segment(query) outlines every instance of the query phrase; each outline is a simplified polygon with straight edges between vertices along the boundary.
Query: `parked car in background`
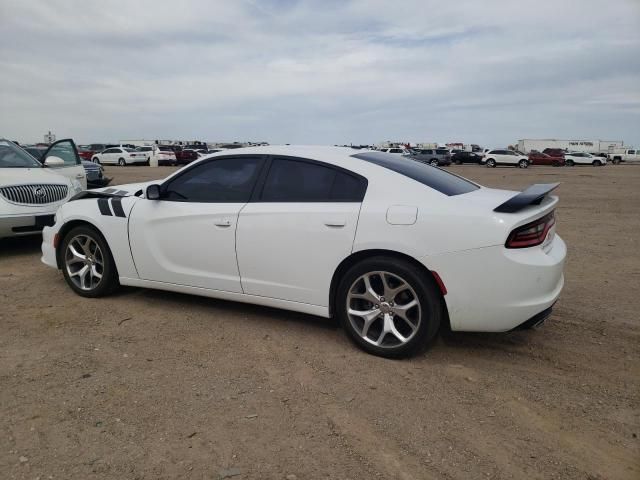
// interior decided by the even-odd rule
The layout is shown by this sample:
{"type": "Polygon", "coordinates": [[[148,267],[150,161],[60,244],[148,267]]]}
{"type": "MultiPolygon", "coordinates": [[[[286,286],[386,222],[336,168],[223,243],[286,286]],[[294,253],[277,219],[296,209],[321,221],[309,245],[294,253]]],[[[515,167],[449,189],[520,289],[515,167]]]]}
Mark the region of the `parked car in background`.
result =
{"type": "Polygon", "coordinates": [[[519,154],[513,151],[507,149],[503,150],[499,149],[491,150],[485,154],[485,163],[487,167],[494,168],[499,165],[514,166],[521,168],[526,168],[530,165],[527,156],[519,154]]]}
{"type": "Polygon", "coordinates": [[[121,147],[115,147],[113,148],[108,148],[100,153],[94,154],[91,161],[101,164],[113,164],[121,166],[124,166],[132,164],[147,164],[147,154],[143,152],[138,152],[133,149],[121,147]]]}
{"type": "Polygon", "coordinates": [[[567,166],[581,165],[586,165],[601,166],[606,165],[607,159],[602,157],[598,155],[593,155],[589,153],[583,152],[570,152],[565,154],[565,162],[567,166]]]}
{"type": "Polygon", "coordinates": [[[55,157],[63,162],[54,161],[45,166],[54,169],[59,173],[69,178],[70,180],[79,182],[83,189],[87,187],[86,171],[82,166],[80,157],[75,143],[70,139],[64,139],[56,142],[49,146],[22,146],[23,149],[42,164],[44,165],[48,157],[55,157]]]}
{"type": "Polygon", "coordinates": [[[483,163],[484,159],[481,153],[465,151],[461,151],[461,152],[453,154],[451,158],[451,162],[459,165],[460,164],[470,163],[479,164],[483,163]]]}
{"type": "Polygon", "coordinates": [[[446,166],[451,164],[451,155],[449,149],[414,149],[416,158],[416,160],[436,166],[446,166]]]}
{"type": "Polygon", "coordinates": [[[552,157],[557,158],[564,158],[565,150],[558,148],[545,148],[542,152],[552,157]]]}
{"type": "Polygon", "coordinates": [[[104,168],[100,165],[91,161],[82,160],[82,165],[85,170],[86,174],[87,184],[87,188],[100,188],[105,187],[111,182],[112,178],[108,178],[104,176],[104,168]]]}
{"type": "Polygon", "coordinates": [[[379,150],[380,152],[393,154],[403,156],[410,156],[412,152],[405,148],[392,147],[394,148],[383,148],[379,150]]]}
{"type": "Polygon", "coordinates": [[[174,153],[171,148],[155,145],[151,145],[149,146],[145,146],[137,147],[135,151],[144,152],[147,156],[147,164],[154,163],[154,161],[158,165],[176,165],[176,157],[174,153]]]}
{"type": "Polygon", "coordinates": [[[177,145],[171,145],[169,146],[174,153],[176,157],[176,165],[185,165],[190,163],[193,161],[198,159],[198,155],[195,151],[190,149],[186,150],[181,146],[177,145]]]}
{"type": "Polygon", "coordinates": [[[640,150],[634,149],[614,149],[613,152],[608,154],[607,159],[613,163],[618,164],[624,162],[640,162],[640,150]]]}
{"type": "Polygon", "coordinates": [[[561,166],[565,166],[565,160],[564,156],[552,156],[546,153],[535,151],[531,151],[528,156],[529,164],[532,165],[542,165],[561,166]]]}
{"type": "Polygon", "coordinates": [[[152,288],[257,304],[337,318],[353,342],[369,353],[389,357],[410,356],[426,347],[444,324],[453,330],[499,332],[539,325],[548,317],[563,288],[566,245],[556,232],[557,196],[549,195],[558,184],[536,184],[521,192],[486,188],[444,170],[386,153],[345,148],[343,147],[255,147],[219,153],[191,164],[160,181],[133,184],[81,194],[61,208],[54,226],[43,229],[42,262],[61,271],[70,289],[80,296],[92,298],[108,295],[121,285],[152,288]]]}
{"type": "Polygon", "coordinates": [[[66,151],[73,142],[69,140],[63,140],[55,143],[43,151],[41,157],[44,161],[44,165],[35,157],[9,140],[0,139],[0,238],[26,235],[39,234],[44,227],[55,223],[54,216],[59,206],[84,188],[78,179],[61,174],[66,160],[55,154],[61,151],[66,151]]]}

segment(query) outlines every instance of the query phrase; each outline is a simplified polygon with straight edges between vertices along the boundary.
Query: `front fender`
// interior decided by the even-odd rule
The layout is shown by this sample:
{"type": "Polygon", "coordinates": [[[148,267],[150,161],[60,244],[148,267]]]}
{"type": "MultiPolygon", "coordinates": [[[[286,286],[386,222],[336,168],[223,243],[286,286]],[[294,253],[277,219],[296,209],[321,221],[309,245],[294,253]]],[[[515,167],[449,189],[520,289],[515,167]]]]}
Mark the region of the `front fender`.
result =
{"type": "Polygon", "coordinates": [[[63,205],[58,211],[56,224],[51,229],[48,236],[63,233],[72,222],[83,222],[91,225],[103,235],[108,244],[118,271],[119,277],[138,278],[137,271],[131,253],[129,244],[128,227],[129,215],[136,202],[141,200],[137,197],[131,197],[85,198],[71,201],[63,205]]]}

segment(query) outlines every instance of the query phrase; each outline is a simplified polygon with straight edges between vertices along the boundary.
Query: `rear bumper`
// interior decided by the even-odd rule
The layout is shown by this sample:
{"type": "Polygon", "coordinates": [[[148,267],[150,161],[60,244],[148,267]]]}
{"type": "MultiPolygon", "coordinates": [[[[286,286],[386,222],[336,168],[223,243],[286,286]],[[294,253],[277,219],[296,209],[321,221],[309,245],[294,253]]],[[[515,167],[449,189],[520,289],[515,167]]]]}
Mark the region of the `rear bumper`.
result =
{"type": "Polygon", "coordinates": [[[441,277],[448,291],[445,297],[452,330],[486,332],[505,332],[518,327],[549,308],[557,301],[564,284],[563,272],[566,255],[566,244],[556,234],[554,240],[544,248],[538,247],[519,249],[507,249],[502,246],[489,247],[422,258],[423,263],[429,268],[435,270],[441,277]]]}

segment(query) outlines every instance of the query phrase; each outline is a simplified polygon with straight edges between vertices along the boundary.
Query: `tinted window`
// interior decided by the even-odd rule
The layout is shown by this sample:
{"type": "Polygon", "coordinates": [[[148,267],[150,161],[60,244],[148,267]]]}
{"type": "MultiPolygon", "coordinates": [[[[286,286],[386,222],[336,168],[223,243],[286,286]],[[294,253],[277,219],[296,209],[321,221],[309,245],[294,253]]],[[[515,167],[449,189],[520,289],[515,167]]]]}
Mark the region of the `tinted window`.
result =
{"type": "Polygon", "coordinates": [[[471,182],[441,169],[418,162],[410,162],[398,157],[377,152],[369,152],[360,154],[352,155],[352,157],[367,161],[401,174],[421,183],[446,195],[450,196],[467,193],[480,188],[471,182]]]}
{"type": "Polygon", "coordinates": [[[60,141],[52,146],[47,155],[47,158],[54,156],[61,158],[64,162],[64,166],[72,166],[81,164],[80,159],[72,143],[68,141],[60,141]]]}
{"type": "Polygon", "coordinates": [[[265,182],[261,198],[262,202],[361,202],[366,189],[366,181],[360,177],[343,172],[330,167],[304,161],[284,159],[274,159],[265,182]]]}
{"type": "Polygon", "coordinates": [[[630,150],[629,149],[628,154],[635,154],[635,150],[630,150]]]}
{"type": "Polygon", "coordinates": [[[437,151],[436,149],[436,153],[441,155],[444,154],[448,154],[449,152],[448,150],[444,149],[438,149],[437,151]]]}
{"type": "Polygon", "coordinates": [[[262,161],[261,159],[252,157],[236,158],[219,159],[201,164],[190,169],[169,183],[164,190],[165,198],[169,200],[203,203],[241,203],[248,202],[262,161]]]}

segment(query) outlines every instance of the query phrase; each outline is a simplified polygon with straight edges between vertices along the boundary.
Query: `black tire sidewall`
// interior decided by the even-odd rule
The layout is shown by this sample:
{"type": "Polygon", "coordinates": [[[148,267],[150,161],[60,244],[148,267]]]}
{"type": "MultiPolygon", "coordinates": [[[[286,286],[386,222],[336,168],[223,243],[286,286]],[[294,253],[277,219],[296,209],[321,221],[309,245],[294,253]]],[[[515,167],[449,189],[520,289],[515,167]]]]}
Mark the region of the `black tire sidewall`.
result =
{"type": "Polygon", "coordinates": [[[335,306],[336,316],[342,327],[353,342],[366,352],[379,356],[390,358],[400,358],[414,355],[426,349],[439,330],[443,314],[443,300],[432,277],[426,277],[424,270],[405,260],[381,256],[366,259],[353,266],[344,274],[337,288],[335,306]],[[393,349],[377,347],[363,340],[352,327],[345,308],[348,292],[351,286],[360,276],[372,271],[386,271],[399,276],[409,283],[416,293],[420,302],[422,314],[422,321],[415,336],[406,344],[393,349]]]}
{"type": "Polygon", "coordinates": [[[78,226],[69,231],[65,236],[60,246],[61,250],[60,256],[62,271],[65,280],[72,290],[79,295],[84,297],[95,298],[105,296],[111,293],[119,284],[117,271],[112,254],[105,239],[95,228],[88,226],[78,226]],[[102,280],[96,288],[92,290],[83,290],[76,286],[69,277],[65,263],[65,256],[68,244],[76,235],[87,235],[94,239],[99,246],[103,254],[104,260],[104,268],[102,280]]]}

